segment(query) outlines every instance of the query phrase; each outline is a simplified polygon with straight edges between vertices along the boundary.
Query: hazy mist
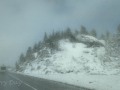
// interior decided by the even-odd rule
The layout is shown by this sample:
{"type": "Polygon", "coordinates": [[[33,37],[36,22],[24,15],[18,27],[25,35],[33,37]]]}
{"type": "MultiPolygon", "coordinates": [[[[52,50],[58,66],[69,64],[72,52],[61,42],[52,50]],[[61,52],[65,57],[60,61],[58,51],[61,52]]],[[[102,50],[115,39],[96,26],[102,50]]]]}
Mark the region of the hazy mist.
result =
{"type": "Polygon", "coordinates": [[[14,65],[15,61],[18,60],[18,56],[23,52],[24,54],[29,45],[30,46],[39,41],[42,40],[44,33],[45,32],[49,33],[53,31],[53,29],[56,30],[63,30],[69,27],[75,30],[76,29],[80,30],[79,29],[81,25],[87,26],[85,27],[90,30],[94,27],[100,33],[104,32],[106,30],[113,32],[120,23],[120,0],[0,0],[0,65],[3,64],[10,65],[14,65]]]}

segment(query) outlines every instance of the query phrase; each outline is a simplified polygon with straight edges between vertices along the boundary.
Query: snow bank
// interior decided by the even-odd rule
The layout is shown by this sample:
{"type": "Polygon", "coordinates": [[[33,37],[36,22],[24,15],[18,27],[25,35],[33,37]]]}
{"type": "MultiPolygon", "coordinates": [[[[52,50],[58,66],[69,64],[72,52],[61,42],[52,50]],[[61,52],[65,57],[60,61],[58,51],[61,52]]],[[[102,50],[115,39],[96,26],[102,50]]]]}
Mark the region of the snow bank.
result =
{"type": "MultiPolygon", "coordinates": [[[[48,56],[44,57],[41,58],[39,54],[35,53],[34,55],[36,58],[37,59],[27,64],[25,70],[22,72],[25,74],[38,77],[43,78],[49,79],[66,83],[91,88],[98,90],[119,90],[120,86],[120,77],[113,74],[118,74],[119,71],[120,73],[120,70],[111,67],[113,64],[108,63],[108,66],[106,65],[108,68],[105,67],[104,62],[101,58],[104,57],[105,53],[105,49],[104,47],[105,43],[103,40],[99,40],[94,37],[85,35],[83,37],[83,35],[81,36],[77,36],[78,40],[80,40],[81,41],[77,43],[75,42],[73,43],[71,42],[67,39],[61,40],[59,41],[59,45],[60,51],[58,51],[53,54],[51,54],[49,48],[44,48],[45,51],[49,51],[48,56]],[[97,46],[88,47],[88,43],[96,43],[99,45],[97,46]],[[85,43],[86,41],[87,43],[85,43]]],[[[41,51],[42,53],[42,50],[41,51]]]]}
{"type": "Polygon", "coordinates": [[[82,43],[72,43],[68,41],[70,40],[61,40],[59,43],[61,51],[59,51],[49,57],[43,58],[44,59],[39,58],[41,59],[38,58],[34,61],[27,65],[25,70],[24,73],[32,72],[33,73],[39,72],[40,74],[49,73],[78,73],[82,72],[95,73],[103,73],[103,69],[102,62],[99,58],[100,57],[105,53],[104,47],[88,48],[87,45],[86,45],[82,43]]]}
{"type": "Polygon", "coordinates": [[[72,74],[74,73],[66,74],[46,74],[48,75],[42,74],[36,74],[30,73],[32,74],[26,74],[28,75],[37,77],[46,79],[60,82],[74,85],[84,87],[91,89],[100,90],[119,90],[120,88],[120,76],[116,75],[92,75],[84,73],[78,74],[72,74]]]}
{"type": "Polygon", "coordinates": [[[88,45],[90,47],[100,47],[105,45],[105,42],[103,40],[99,40],[96,38],[92,36],[88,35],[77,35],[76,38],[77,40],[88,45]]]}

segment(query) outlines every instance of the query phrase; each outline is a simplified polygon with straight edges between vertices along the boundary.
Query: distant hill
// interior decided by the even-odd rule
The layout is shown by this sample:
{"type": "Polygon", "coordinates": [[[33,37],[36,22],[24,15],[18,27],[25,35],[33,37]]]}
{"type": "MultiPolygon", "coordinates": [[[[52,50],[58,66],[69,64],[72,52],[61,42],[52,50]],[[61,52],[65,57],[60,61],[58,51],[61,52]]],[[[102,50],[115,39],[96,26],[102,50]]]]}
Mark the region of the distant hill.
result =
{"type": "MultiPolygon", "coordinates": [[[[93,36],[86,34],[74,33],[69,30],[71,29],[69,29],[66,31],[61,33],[61,32],[54,33],[54,32],[49,36],[45,33],[44,41],[34,45],[34,46],[31,50],[30,46],[27,51],[26,56],[21,56],[21,62],[17,63],[16,71],[25,73],[42,74],[53,74],[58,73],[62,74],[71,73],[80,73],[99,74],[118,74],[120,71],[119,66],[118,68],[119,64],[117,61],[110,61],[107,57],[108,57],[106,53],[106,41],[104,40],[100,40],[93,36]]],[[[114,56],[113,59],[114,60],[114,56]]]]}

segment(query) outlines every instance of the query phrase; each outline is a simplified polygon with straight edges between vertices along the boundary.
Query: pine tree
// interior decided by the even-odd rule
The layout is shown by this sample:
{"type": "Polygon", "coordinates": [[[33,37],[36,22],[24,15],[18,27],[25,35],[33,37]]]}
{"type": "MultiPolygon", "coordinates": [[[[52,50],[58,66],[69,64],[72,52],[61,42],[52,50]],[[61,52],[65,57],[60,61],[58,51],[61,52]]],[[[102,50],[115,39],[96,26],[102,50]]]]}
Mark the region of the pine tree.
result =
{"type": "Polygon", "coordinates": [[[33,48],[33,52],[37,52],[39,49],[38,45],[36,44],[34,44],[33,48]]]}
{"type": "Polygon", "coordinates": [[[75,36],[79,34],[79,31],[77,30],[75,30],[75,34],[74,32],[75,36]]]}
{"type": "Polygon", "coordinates": [[[25,62],[25,57],[23,53],[20,55],[19,61],[21,65],[23,63],[25,62]]]}
{"type": "Polygon", "coordinates": [[[90,35],[95,36],[93,37],[97,37],[97,34],[95,29],[92,29],[90,33],[90,35]]]}
{"type": "Polygon", "coordinates": [[[26,53],[26,58],[29,62],[29,60],[34,60],[35,58],[33,54],[32,48],[30,47],[29,47],[26,53]]]}
{"type": "MultiPolygon", "coordinates": [[[[120,50],[120,43],[119,34],[119,30],[117,29],[116,33],[117,33],[113,38],[112,36],[108,39],[106,39],[106,43],[105,47],[106,51],[106,57],[108,58],[104,59],[110,61],[120,60],[120,54],[119,56],[120,50]],[[111,57],[111,58],[110,59],[110,57],[111,57]]],[[[106,35],[108,38],[109,35],[110,34],[106,35]]]]}
{"type": "Polygon", "coordinates": [[[120,23],[117,28],[117,33],[119,33],[120,35],[120,23]]]}
{"type": "Polygon", "coordinates": [[[44,38],[44,42],[47,42],[48,38],[47,33],[45,31],[44,38]]]}
{"type": "Polygon", "coordinates": [[[15,65],[16,70],[17,72],[20,68],[18,62],[16,62],[15,65]]]}
{"type": "Polygon", "coordinates": [[[119,42],[120,42],[120,23],[117,28],[117,31],[116,36],[119,42]]]}
{"type": "Polygon", "coordinates": [[[100,39],[105,40],[105,35],[103,34],[101,34],[100,39]]]}
{"type": "Polygon", "coordinates": [[[81,26],[80,33],[80,34],[84,34],[87,35],[88,33],[87,29],[85,28],[87,27],[81,26]]]}
{"type": "Polygon", "coordinates": [[[40,41],[39,40],[38,47],[38,51],[42,49],[43,45],[44,44],[40,41]]]}
{"type": "Polygon", "coordinates": [[[66,33],[66,34],[69,38],[72,34],[71,29],[69,28],[67,28],[66,33]]]}

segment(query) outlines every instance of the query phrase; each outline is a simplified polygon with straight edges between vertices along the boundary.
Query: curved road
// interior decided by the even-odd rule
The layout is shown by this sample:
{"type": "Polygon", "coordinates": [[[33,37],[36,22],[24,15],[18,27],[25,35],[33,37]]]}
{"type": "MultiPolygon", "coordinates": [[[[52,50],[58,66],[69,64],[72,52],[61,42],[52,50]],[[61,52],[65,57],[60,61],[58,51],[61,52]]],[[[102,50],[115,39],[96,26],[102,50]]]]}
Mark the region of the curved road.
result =
{"type": "Polygon", "coordinates": [[[64,84],[62,83],[49,80],[43,79],[38,78],[25,75],[23,75],[7,72],[0,72],[0,90],[90,90],[90,89],[79,87],[66,84],[64,84]]]}

